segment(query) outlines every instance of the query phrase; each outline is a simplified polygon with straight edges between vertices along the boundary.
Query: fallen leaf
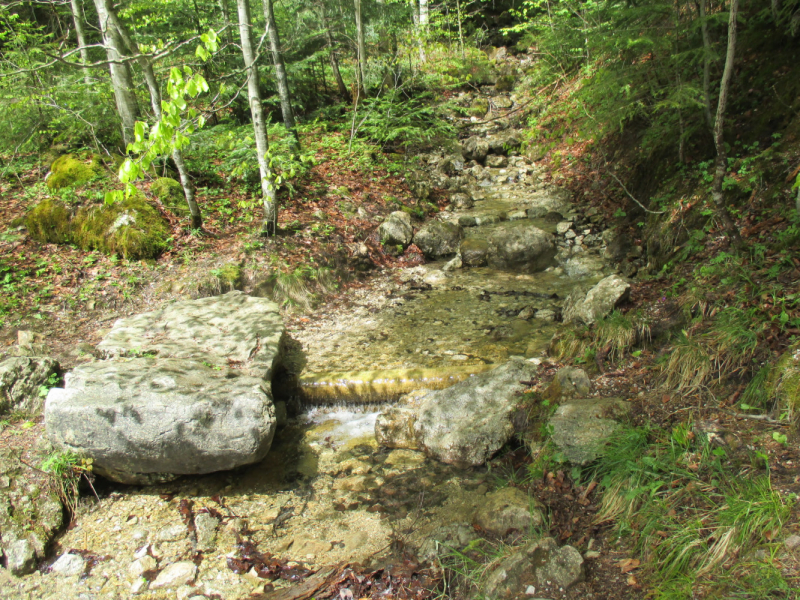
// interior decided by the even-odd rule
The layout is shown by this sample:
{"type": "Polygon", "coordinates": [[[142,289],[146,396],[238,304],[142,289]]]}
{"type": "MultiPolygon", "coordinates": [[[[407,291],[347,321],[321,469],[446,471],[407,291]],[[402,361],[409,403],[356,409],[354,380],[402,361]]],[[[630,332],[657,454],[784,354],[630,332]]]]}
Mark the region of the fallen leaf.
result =
{"type": "Polygon", "coordinates": [[[621,569],[622,573],[627,573],[639,567],[640,565],[640,560],[633,558],[628,558],[621,560],[618,564],[621,569]]]}

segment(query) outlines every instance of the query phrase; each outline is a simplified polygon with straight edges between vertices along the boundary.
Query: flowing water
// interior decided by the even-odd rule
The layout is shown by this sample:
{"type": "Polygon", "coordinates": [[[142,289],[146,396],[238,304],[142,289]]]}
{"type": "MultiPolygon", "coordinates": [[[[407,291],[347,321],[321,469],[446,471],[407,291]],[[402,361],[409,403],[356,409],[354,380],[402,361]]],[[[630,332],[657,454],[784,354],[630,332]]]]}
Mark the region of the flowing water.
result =
{"type": "MultiPolygon", "coordinates": [[[[415,548],[424,548],[431,532],[452,525],[470,524],[475,508],[483,503],[491,482],[485,467],[461,470],[431,460],[418,451],[378,449],[374,434],[375,420],[382,403],[418,387],[442,387],[505,362],[512,355],[538,359],[561,325],[552,319],[573,287],[595,283],[600,274],[580,280],[568,277],[558,268],[531,274],[476,268],[445,271],[443,262],[383,273],[368,286],[350,291],[343,300],[322,308],[305,323],[289,332],[295,342],[288,363],[300,380],[307,408],[277,432],[271,451],[261,463],[234,472],[184,478],[173,483],[139,489],[122,486],[95,506],[83,509],[76,522],[59,540],[60,549],[76,548],[104,558],[88,577],[66,584],[49,575],[15,584],[13,597],[89,597],[128,598],[137,580],[128,569],[142,551],[158,558],[159,569],[192,554],[198,543],[187,531],[178,501],[191,499],[195,510],[208,509],[224,515],[202,561],[195,584],[184,595],[198,591],[231,599],[264,589],[262,579],[231,573],[226,562],[243,534],[261,549],[318,567],[342,561],[368,561],[399,540],[415,548]]],[[[473,191],[478,199],[474,208],[440,215],[445,220],[473,219],[479,226],[466,229],[465,236],[482,238],[508,221],[557,211],[568,217],[572,210],[561,191],[546,188],[522,159],[514,160],[515,168],[490,170],[473,191]]],[[[535,220],[543,230],[554,231],[554,220],[535,220]]],[[[142,597],[162,597],[150,591],[142,597]]]]}

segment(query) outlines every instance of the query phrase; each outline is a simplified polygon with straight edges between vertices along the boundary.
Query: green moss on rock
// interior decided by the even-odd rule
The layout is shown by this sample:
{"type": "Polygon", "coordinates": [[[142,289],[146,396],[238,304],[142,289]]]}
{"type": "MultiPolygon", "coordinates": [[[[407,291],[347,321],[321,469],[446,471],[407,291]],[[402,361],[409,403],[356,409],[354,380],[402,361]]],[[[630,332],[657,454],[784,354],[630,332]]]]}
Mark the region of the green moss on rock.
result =
{"type": "Polygon", "coordinates": [[[85,182],[102,173],[103,169],[98,157],[92,154],[89,160],[79,160],[74,154],[67,154],[60,157],[53,162],[50,169],[50,173],[47,178],[46,183],[49,189],[55,190],[85,182]]]}
{"type": "Polygon", "coordinates": [[[472,103],[468,110],[468,114],[479,118],[485,116],[489,109],[489,103],[487,99],[483,98],[476,98],[472,103]]]}
{"type": "Polygon", "coordinates": [[[67,243],[71,241],[71,223],[72,215],[64,203],[53,199],[45,199],[31,210],[26,217],[25,222],[30,237],[42,243],[67,243]]]}
{"type": "Polygon", "coordinates": [[[115,204],[85,208],[81,209],[73,220],[73,239],[82,248],[88,250],[98,250],[107,254],[116,254],[128,259],[156,258],[168,246],[169,230],[167,224],[157,209],[153,206],[139,193],[115,204]]]}
{"type": "Polygon", "coordinates": [[[157,198],[173,213],[182,216],[189,214],[189,210],[181,184],[172,178],[163,177],[156,180],[151,184],[150,191],[157,198]]]}

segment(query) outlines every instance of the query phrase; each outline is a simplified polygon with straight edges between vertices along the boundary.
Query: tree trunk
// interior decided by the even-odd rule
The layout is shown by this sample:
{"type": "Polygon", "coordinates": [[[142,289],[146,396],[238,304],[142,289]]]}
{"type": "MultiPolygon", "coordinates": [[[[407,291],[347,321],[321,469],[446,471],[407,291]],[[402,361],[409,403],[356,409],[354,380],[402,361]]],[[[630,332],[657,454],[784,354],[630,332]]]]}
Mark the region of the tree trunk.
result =
{"type": "Polygon", "coordinates": [[[327,18],[324,2],[320,2],[320,9],[321,24],[325,32],[326,39],[330,54],[329,55],[332,71],[337,87],[339,93],[348,103],[352,101],[351,95],[344,82],[340,72],[333,39],[327,18]]]}
{"type": "Polygon", "coordinates": [[[728,39],[725,65],[720,85],[719,98],[714,126],[714,141],[717,154],[714,177],[712,185],[712,195],[718,214],[733,245],[737,247],[741,245],[741,237],[726,205],[722,187],[727,169],[727,155],[724,142],[724,117],[735,60],[738,0],[731,0],[728,30],[728,39]]]}
{"type": "Polygon", "coordinates": [[[425,36],[429,20],[428,0],[418,0],[418,9],[417,13],[418,23],[419,53],[421,63],[422,62],[426,62],[425,43],[425,36]]]}
{"type": "Polygon", "coordinates": [[[299,138],[297,134],[294,115],[292,110],[288,80],[282,55],[279,34],[275,21],[272,0],[262,0],[267,32],[270,42],[271,51],[275,68],[277,84],[284,124],[286,128],[293,137],[295,150],[299,152],[299,138]]]}
{"type": "MultiPolygon", "coordinates": [[[[202,225],[202,217],[195,198],[195,193],[182,153],[179,149],[174,148],[171,153],[174,162],[178,171],[179,177],[188,206],[190,210],[192,228],[199,229],[202,225]]],[[[143,71],[151,100],[151,105],[155,119],[160,121],[162,117],[161,98],[161,92],[150,60],[140,55],[137,59],[143,71]]],[[[116,29],[131,56],[137,52],[137,47],[127,31],[119,20],[111,5],[109,0],[100,0],[106,3],[106,9],[110,22],[116,29]]]]}
{"type": "Polygon", "coordinates": [[[704,104],[704,112],[708,127],[713,129],[714,124],[711,111],[710,88],[710,74],[711,52],[711,46],[708,31],[706,8],[706,4],[707,0],[700,0],[699,5],[699,9],[704,50],[703,84],[704,104]]]}
{"type": "Polygon", "coordinates": [[[134,86],[128,65],[119,61],[122,57],[121,51],[122,41],[115,27],[111,26],[108,13],[106,0],[94,0],[99,17],[100,27],[108,59],[110,63],[109,67],[111,75],[111,80],[118,112],[122,123],[122,129],[123,139],[126,146],[134,141],[133,131],[138,114],[138,107],[135,96],[134,86]]]}
{"type": "MultiPolygon", "coordinates": [[[[81,8],[79,4],[78,0],[70,0],[70,5],[78,44],[82,63],[86,65],[90,62],[89,59],[85,33],[81,8]]],[[[91,85],[91,79],[88,70],[84,65],[84,81],[87,85],[91,85]]]]}
{"type": "Polygon", "coordinates": [[[219,4],[222,15],[223,21],[225,28],[225,38],[228,45],[232,44],[232,25],[230,17],[230,12],[228,2],[228,0],[219,0],[219,4]]]}
{"type": "Polygon", "coordinates": [[[254,129],[262,192],[264,215],[263,233],[267,235],[274,234],[277,226],[277,216],[276,191],[273,178],[267,158],[268,144],[259,84],[259,76],[252,44],[250,10],[249,0],[236,0],[238,14],[240,39],[247,77],[248,97],[254,129]]]}
{"type": "Polygon", "coordinates": [[[361,7],[361,0],[354,0],[357,41],[357,75],[358,83],[357,87],[359,96],[365,96],[366,86],[366,55],[364,41],[361,7]]]}

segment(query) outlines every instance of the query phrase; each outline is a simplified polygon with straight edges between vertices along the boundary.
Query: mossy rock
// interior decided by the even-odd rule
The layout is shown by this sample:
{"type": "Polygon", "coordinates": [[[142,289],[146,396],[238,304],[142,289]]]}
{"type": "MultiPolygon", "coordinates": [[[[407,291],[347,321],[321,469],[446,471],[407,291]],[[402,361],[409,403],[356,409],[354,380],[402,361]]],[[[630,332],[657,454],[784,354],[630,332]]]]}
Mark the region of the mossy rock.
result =
{"type": "Polygon", "coordinates": [[[182,186],[179,182],[171,178],[165,177],[160,177],[151,184],[150,191],[157,198],[172,212],[177,215],[186,216],[190,214],[182,186]]]}
{"type": "Polygon", "coordinates": [[[484,116],[488,112],[489,108],[489,103],[487,99],[483,98],[476,98],[472,103],[468,110],[468,114],[479,118],[484,116]]]}
{"type": "Polygon", "coordinates": [[[498,78],[495,84],[495,90],[501,92],[508,92],[513,90],[516,79],[513,74],[501,74],[498,78]]]}
{"type": "Polygon", "coordinates": [[[156,258],[167,246],[170,233],[166,222],[156,208],[147,201],[140,192],[126,199],[115,203],[81,209],[72,221],[72,239],[82,248],[88,250],[98,250],[107,254],[116,254],[128,259],[156,258]]]}
{"type": "Polygon", "coordinates": [[[47,178],[46,183],[49,189],[54,190],[86,182],[101,174],[103,170],[102,164],[96,155],[91,155],[89,159],[85,161],[78,159],[74,154],[67,154],[60,157],[53,162],[50,168],[50,172],[47,178]]]}
{"type": "Polygon", "coordinates": [[[44,243],[67,243],[71,241],[71,224],[72,214],[63,202],[52,199],[45,199],[33,208],[26,217],[25,222],[30,237],[37,241],[44,243]]]}

